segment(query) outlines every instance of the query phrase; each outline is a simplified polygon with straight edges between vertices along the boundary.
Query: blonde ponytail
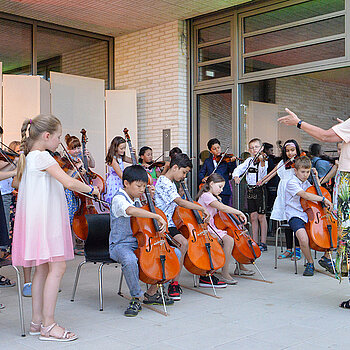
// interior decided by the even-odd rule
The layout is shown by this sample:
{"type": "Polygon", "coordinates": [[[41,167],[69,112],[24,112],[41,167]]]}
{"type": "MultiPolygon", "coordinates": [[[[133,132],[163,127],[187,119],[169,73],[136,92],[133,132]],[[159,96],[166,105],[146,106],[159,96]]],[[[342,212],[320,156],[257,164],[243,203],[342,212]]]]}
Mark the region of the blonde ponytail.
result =
{"type": "Polygon", "coordinates": [[[52,115],[48,114],[49,115],[39,115],[32,119],[25,119],[22,125],[21,130],[21,143],[20,148],[21,152],[17,166],[17,174],[18,182],[20,182],[25,168],[25,158],[30,151],[34,143],[39,137],[42,133],[47,132],[51,134],[55,132],[61,124],[58,118],[52,115]]]}

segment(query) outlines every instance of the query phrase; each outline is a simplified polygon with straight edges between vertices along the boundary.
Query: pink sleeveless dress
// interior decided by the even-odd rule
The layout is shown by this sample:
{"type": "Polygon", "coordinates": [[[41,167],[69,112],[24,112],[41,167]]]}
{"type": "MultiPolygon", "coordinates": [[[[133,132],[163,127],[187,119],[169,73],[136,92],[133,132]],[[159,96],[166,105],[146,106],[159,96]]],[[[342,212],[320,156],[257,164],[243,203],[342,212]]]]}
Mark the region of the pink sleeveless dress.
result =
{"type": "Polygon", "coordinates": [[[19,187],[17,205],[13,235],[12,260],[13,265],[17,266],[30,267],[49,262],[53,262],[69,260],[74,258],[71,230],[70,226],[67,203],[63,185],[44,170],[51,166],[57,164],[56,160],[46,151],[40,151],[36,150],[31,152],[27,155],[25,169],[19,187]]]}

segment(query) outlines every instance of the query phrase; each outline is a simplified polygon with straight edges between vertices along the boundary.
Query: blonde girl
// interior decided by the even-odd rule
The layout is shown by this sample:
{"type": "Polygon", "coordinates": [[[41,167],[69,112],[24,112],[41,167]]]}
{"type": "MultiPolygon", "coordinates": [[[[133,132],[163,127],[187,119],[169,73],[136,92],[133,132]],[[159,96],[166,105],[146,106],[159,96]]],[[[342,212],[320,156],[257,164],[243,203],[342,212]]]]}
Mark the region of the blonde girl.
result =
{"type": "Polygon", "coordinates": [[[48,151],[54,152],[60,143],[62,129],[60,121],[52,115],[40,115],[32,119],[26,119],[23,123],[21,130],[22,139],[21,144],[22,153],[18,163],[17,175],[18,195],[13,237],[12,261],[15,266],[36,267],[32,284],[32,320],[30,326],[30,335],[39,335],[39,340],[65,342],[77,339],[77,335],[72,332],[66,330],[55,322],[54,314],[59,286],[66,268],[66,261],[74,258],[72,239],[64,188],[100,196],[97,188],[85,184],[71,177],[64,172],[48,151]]]}
{"type": "MultiPolygon", "coordinates": [[[[214,216],[220,211],[237,215],[242,222],[242,223],[246,224],[247,220],[244,214],[240,211],[222,203],[219,196],[225,185],[225,179],[220,174],[214,173],[208,177],[205,183],[198,193],[197,197],[199,204],[206,208],[210,215],[210,226],[212,226],[223,242],[223,248],[226,260],[221,272],[222,278],[219,278],[224,282],[232,285],[238,282],[230,276],[229,268],[230,259],[234,245],[234,241],[232,237],[228,235],[226,231],[220,230],[215,227],[214,220],[214,216]]],[[[253,274],[253,271],[248,270],[242,265],[240,265],[241,273],[244,274],[249,275],[253,274]]],[[[209,231],[216,236],[212,229],[209,226],[209,231]]]]}

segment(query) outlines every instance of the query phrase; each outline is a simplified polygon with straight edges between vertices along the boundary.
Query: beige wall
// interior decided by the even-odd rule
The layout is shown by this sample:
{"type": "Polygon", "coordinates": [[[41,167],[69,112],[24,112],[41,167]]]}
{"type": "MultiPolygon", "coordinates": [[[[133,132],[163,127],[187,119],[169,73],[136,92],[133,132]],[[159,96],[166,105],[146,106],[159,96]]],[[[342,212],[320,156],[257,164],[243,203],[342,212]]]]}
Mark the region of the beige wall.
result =
{"type": "Polygon", "coordinates": [[[184,21],[176,21],[116,38],[115,43],[115,80],[117,89],[137,89],[138,147],[147,145],[153,148],[154,158],[162,153],[162,129],[171,128],[171,147],[178,146],[187,152],[187,94],[186,71],[186,45],[183,41],[184,21]]]}

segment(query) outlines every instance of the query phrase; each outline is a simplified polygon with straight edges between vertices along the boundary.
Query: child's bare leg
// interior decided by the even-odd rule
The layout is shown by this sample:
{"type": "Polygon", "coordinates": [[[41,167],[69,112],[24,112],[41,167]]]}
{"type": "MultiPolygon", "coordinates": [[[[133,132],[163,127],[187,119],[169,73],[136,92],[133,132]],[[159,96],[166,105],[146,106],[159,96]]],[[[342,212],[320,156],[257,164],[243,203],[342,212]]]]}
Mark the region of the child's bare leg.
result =
{"type": "Polygon", "coordinates": [[[31,274],[32,268],[30,267],[23,267],[24,281],[24,283],[28,283],[31,282],[31,274]]]}
{"type": "Polygon", "coordinates": [[[252,232],[254,241],[258,243],[259,241],[259,229],[258,214],[257,212],[253,212],[251,213],[250,214],[250,219],[252,227],[252,232]]]}
{"type": "Polygon", "coordinates": [[[300,229],[296,231],[296,235],[299,241],[300,245],[300,247],[307,261],[308,262],[313,264],[314,261],[313,260],[311,252],[309,245],[309,241],[307,233],[305,229],[304,228],[300,228],[300,229]]]}
{"type": "Polygon", "coordinates": [[[176,282],[174,281],[178,282],[183,266],[184,258],[186,253],[188,249],[188,242],[186,238],[180,234],[178,234],[172,238],[182,245],[178,248],[181,252],[180,266],[180,270],[178,274],[174,279],[173,281],[176,282]]]}
{"type": "MultiPolygon", "coordinates": [[[[45,284],[49,269],[47,262],[46,264],[42,264],[36,267],[33,278],[32,289],[32,322],[36,324],[40,324],[43,319],[43,292],[45,284]]],[[[26,268],[28,272],[28,268],[26,268]]]]}
{"type": "Polygon", "coordinates": [[[232,237],[228,235],[224,235],[222,238],[224,246],[223,245],[223,249],[225,254],[225,264],[222,268],[222,276],[227,279],[232,279],[231,275],[229,273],[230,257],[231,259],[232,250],[234,245],[234,241],[232,237]]]}
{"type": "Polygon", "coordinates": [[[258,214],[258,220],[260,225],[261,237],[261,243],[262,243],[266,244],[267,234],[267,224],[266,215],[264,214],[258,214]]]}

